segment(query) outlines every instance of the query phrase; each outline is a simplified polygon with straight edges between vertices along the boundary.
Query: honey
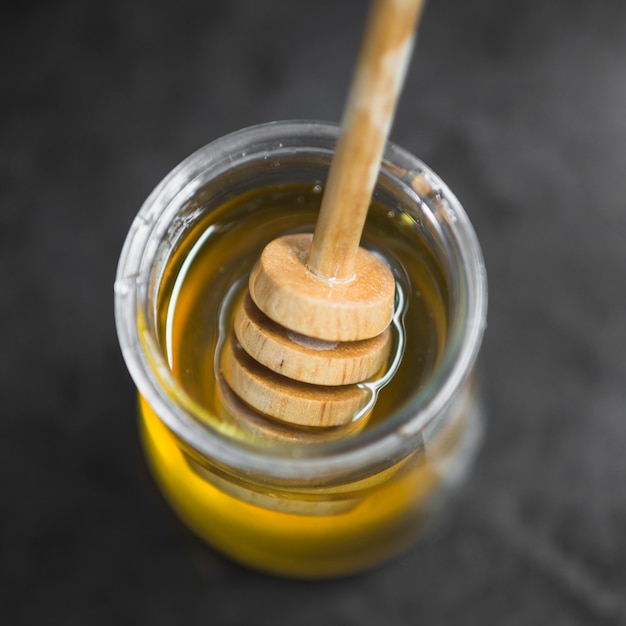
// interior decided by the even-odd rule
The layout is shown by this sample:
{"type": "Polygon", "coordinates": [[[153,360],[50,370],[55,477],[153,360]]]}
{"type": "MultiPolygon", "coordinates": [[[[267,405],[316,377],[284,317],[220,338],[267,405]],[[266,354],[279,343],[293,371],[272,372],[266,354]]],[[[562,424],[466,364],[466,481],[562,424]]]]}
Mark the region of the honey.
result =
{"type": "MultiPolygon", "coordinates": [[[[316,576],[350,572],[406,546],[427,522],[429,514],[428,498],[436,491],[440,480],[437,470],[417,453],[378,475],[336,489],[271,492],[257,486],[231,486],[181,451],[174,436],[164,427],[145,401],[141,403],[142,431],[150,462],[171,503],[195,532],[243,562],[280,573],[316,576]]],[[[220,345],[230,329],[233,305],[245,285],[251,267],[266,242],[283,233],[313,229],[322,190],[321,186],[283,185],[257,191],[230,203],[196,226],[165,270],[158,307],[161,333],[173,374],[190,397],[212,415],[225,415],[217,394],[220,345]]],[[[365,428],[372,428],[392,412],[432,374],[445,342],[447,318],[445,285],[440,268],[413,223],[375,203],[364,234],[364,244],[392,263],[400,292],[395,342],[396,371],[387,384],[376,391],[377,398],[365,428]]],[[[275,442],[256,436],[253,442],[260,447],[275,442]]],[[[234,429],[229,436],[250,437],[249,432],[234,429]]],[[[293,445],[307,445],[306,436],[293,445]]]]}
{"type": "Polygon", "coordinates": [[[337,489],[313,490],[308,492],[265,490],[258,486],[240,485],[229,489],[226,482],[186,457],[175,437],[162,423],[146,403],[141,401],[141,430],[147,456],[156,479],[172,507],[191,529],[210,544],[241,563],[276,574],[309,578],[339,576],[365,569],[402,551],[424,532],[437,510],[435,498],[441,479],[435,466],[420,461],[417,454],[368,482],[350,484],[337,489]]]}

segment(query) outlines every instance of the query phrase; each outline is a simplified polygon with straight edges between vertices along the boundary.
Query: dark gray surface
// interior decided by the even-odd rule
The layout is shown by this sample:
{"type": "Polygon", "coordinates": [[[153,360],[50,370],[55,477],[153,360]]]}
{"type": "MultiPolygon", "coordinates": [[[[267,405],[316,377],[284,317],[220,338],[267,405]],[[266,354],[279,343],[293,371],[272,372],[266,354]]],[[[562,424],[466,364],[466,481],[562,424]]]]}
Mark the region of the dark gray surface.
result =
{"type": "Polygon", "coordinates": [[[116,2],[23,3],[0,19],[1,107],[0,176],[0,273],[2,284],[0,373],[1,621],[6,624],[281,624],[576,625],[626,623],[626,299],[624,275],[626,260],[626,2],[430,0],[392,135],[395,140],[425,160],[450,184],[466,207],[482,241],[490,280],[489,325],[481,363],[490,421],[482,456],[456,511],[431,539],[384,568],[339,582],[305,583],[276,580],[238,567],[198,543],[174,519],[153,486],[140,454],[134,420],[134,390],[118,351],[112,317],[112,284],[119,250],[131,220],[152,187],[183,157],[212,139],[249,124],[288,117],[339,120],[365,16],[366,2],[348,0],[116,2]]]}

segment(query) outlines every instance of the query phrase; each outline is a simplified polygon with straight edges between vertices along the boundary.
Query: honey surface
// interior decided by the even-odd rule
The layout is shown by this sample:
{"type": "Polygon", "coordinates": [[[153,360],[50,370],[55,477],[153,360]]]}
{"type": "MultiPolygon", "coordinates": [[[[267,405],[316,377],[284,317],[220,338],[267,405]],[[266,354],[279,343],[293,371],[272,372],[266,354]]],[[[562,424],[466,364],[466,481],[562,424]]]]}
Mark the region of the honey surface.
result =
{"type": "MultiPolygon", "coordinates": [[[[321,198],[321,188],[294,184],[273,187],[244,196],[214,212],[188,236],[166,269],[159,305],[161,335],[174,375],[189,397],[212,414],[221,412],[216,390],[217,363],[221,345],[231,326],[234,303],[246,288],[249,271],[267,242],[287,232],[312,232],[321,198]]],[[[400,358],[398,368],[387,384],[377,390],[378,398],[367,425],[374,425],[397,408],[424,383],[432,372],[442,351],[446,335],[447,319],[445,283],[438,264],[424,240],[418,224],[404,212],[391,212],[374,203],[364,233],[362,244],[383,256],[394,270],[399,291],[404,301],[395,332],[395,352],[400,358]]]]}

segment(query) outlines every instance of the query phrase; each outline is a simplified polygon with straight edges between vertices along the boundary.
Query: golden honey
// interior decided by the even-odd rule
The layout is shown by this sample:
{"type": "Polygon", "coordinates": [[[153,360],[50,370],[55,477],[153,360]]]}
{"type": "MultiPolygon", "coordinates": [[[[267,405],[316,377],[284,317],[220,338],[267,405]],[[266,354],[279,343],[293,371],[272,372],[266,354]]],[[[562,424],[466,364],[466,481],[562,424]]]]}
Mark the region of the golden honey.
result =
{"type": "MultiPolygon", "coordinates": [[[[254,485],[233,485],[183,453],[172,433],[163,425],[145,401],[141,401],[142,431],[150,464],[168,499],[188,525],[207,541],[241,561],[278,573],[318,576],[353,571],[402,549],[425,527],[430,513],[429,501],[441,482],[436,468],[424,459],[421,450],[381,473],[364,480],[326,489],[270,491],[254,485]]],[[[265,243],[281,233],[312,229],[322,190],[319,186],[285,185],[258,191],[225,206],[198,225],[166,269],[158,307],[163,345],[175,377],[192,399],[214,415],[224,413],[216,397],[219,346],[229,329],[236,294],[247,287],[246,276],[265,243]]],[[[367,246],[393,261],[400,291],[407,295],[400,312],[402,323],[396,330],[396,352],[401,360],[394,376],[381,388],[366,428],[373,426],[391,412],[432,373],[444,345],[447,326],[446,296],[440,268],[410,221],[375,204],[363,239],[367,246]]],[[[273,443],[260,437],[254,441],[260,447],[273,443]]],[[[232,431],[232,437],[250,437],[249,433],[232,431]]]]}

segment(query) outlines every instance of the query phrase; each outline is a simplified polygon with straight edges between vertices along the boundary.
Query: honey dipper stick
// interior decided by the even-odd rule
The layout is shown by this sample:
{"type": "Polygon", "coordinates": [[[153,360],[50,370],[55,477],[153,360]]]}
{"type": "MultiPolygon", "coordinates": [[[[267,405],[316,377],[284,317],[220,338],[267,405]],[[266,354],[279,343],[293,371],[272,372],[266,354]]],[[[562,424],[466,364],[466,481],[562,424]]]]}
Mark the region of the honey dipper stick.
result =
{"type": "Polygon", "coordinates": [[[386,360],[390,349],[389,325],[393,315],[396,282],[387,264],[359,245],[388,134],[412,49],[416,25],[423,6],[423,0],[374,0],[372,5],[335,152],[314,234],[288,235],[269,242],[250,275],[249,292],[254,304],[241,305],[236,313],[235,340],[228,343],[222,359],[224,380],[240,399],[264,415],[299,426],[340,426],[348,424],[364,405],[363,391],[346,383],[361,382],[374,374],[386,360]],[[265,321],[254,312],[255,304],[265,321]],[[320,350],[328,353],[322,360],[320,350]]]}

